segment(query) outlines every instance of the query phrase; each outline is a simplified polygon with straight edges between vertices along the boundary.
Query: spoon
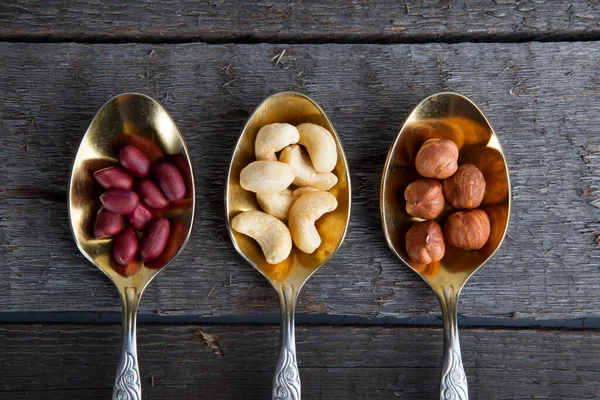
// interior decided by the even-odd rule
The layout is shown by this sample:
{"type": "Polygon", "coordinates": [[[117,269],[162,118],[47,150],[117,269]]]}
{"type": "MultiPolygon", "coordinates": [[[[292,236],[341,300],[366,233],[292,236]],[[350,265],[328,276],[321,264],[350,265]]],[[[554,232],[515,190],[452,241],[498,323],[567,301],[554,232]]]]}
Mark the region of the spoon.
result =
{"type": "MultiPolygon", "coordinates": [[[[500,142],[482,111],[469,99],[459,94],[446,92],[432,95],[420,102],[411,112],[398,133],[389,151],[382,177],[380,203],[382,224],[387,243],[397,257],[417,273],[434,291],[441,305],[444,335],[444,356],[440,387],[440,400],[468,399],[468,388],[461,355],[457,323],[457,303],[460,292],[471,275],[489,260],[502,243],[507,230],[511,203],[509,177],[507,166],[500,142]],[[482,249],[475,251],[463,250],[446,245],[446,252],[442,260],[425,266],[416,264],[408,258],[405,247],[406,232],[417,220],[406,213],[403,193],[407,185],[419,177],[414,167],[416,155],[422,143],[429,138],[440,138],[453,140],[460,148],[459,164],[472,163],[483,172],[487,183],[484,200],[481,207],[488,215],[491,227],[490,237],[482,249]]],[[[450,210],[448,206],[437,220],[442,225],[450,210]]]]}
{"type": "Polygon", "coordinates": [[[136,315],[143,292],[148,285],[184,248],[190,236],[194,217],[195,201],[195,189],[191,164],[187,148],[177,126],[167,111],[155,100],[142,94],[126,93],[112,98],[103,105],[90,124],[78,148],[71,173],[68,198],[70,223],[75,241],[82,254],[112,280],[119,292],[123,306],[123,331],[121,353],[112,395],[113,400],[141,399],[141,387],[136,344],[136,315]],[[164,252],[156,259],[144,264],[139,258],[133,261],[124,269],[115,262],[111,255],[113,239],[95,239],[93,233],[96,214],[100,206],[99,196],[103,190],[94,180],[93,173],[100,169],[117,164],[117,153],[124,144],[132,145],[143,151],[152,161],[163,157],[173,163],[181,172],[186,184],[185,198],[171,204],[167,209],[153,211],[162,211],[161,215],[170,221],[171,233],[164,252]]]}
{"type": "Polygon", "coordinates": [[[281,333],[279,357],[273,382],[272,399],[282,400],[287,399],[299,400],[301,396],[300,381],[296,355],[294,325],[295,304],[302,286],[335,252],[343,242],[348,227],[351,205],[351,187],[347,164],[341,143],[333,126],[322,109],[308,96],[293,92],[282,92],[269,97],[260,104],[251,116],[243,129],[235,148],[230,165],[225,192],[225,208],[227,219],[227,227],[234,246],[238,253],[267,279],[279,295],[281,311],[281,333]],[[244,190],[240,184],[240,172],[247,165],[255,160],[254,145],[258,130],[268,124],[285,122],[294,125],[306,122],[315,123],[329,130],[337,145],[337,163],[333,171],[340,181],[329,191],[337,198],[338,206],[335,211],[325,214],[317,221],[316,226],[322,240],[320,247],[312,254],[303,253],[294,246],[289,257],[277,265],[268,264],[258,244],[252,239],[231,229],[231,220],[239,213],[251,210],[260,210],[255,194],[244,190]]]}

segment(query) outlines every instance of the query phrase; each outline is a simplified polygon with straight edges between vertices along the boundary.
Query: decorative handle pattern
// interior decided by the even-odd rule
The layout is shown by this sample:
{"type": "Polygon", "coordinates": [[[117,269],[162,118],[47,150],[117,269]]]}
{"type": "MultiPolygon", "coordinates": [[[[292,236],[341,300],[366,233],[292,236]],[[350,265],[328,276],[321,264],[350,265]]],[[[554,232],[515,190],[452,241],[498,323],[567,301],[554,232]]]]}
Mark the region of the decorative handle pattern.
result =
{"type": "Polygon", "coordinates": [[[442,310],[444,333],[444,357],[440,387],[440,400],[468,400],[468,386],[465,372],[463,366],[458,332],[457,319],[457,305],[458,295],[453,286],[444,286],[442,289],[442,296],[439,298],[442,310]]]}
{"type": "Polygon", "coordinates": [[[460,353],[451,350],[450,353],[445,355],[445,358],[449,358],[448,362],[449,368],[443,372],[441,380],[440,391],[441,392],[440,397],[443,400],[468,400],[468,392],[466,376],[463,367],[460,353]]]}
{"type": "Polygon", "coordinates": [[[273,387],[272,400],[301,400],[301,387],[296,354],[294,324],[295,303],[297,295],[292,285],[287,284],[283,286],[280,296],[281,310],[281,334],[279,358],[273,382],[273,387]]]}
{"type": "Polygon", "coordinates": [[[280,400],[291,399],[296,400],[300,400],[300,384],[298,368],[296,362],[296,358],[293,352],[286,348],[287,349],[282,349],[282,353],[280,356],[282,359],[282,365],[278,368],[274,380],[275,391],[274,389],[274,398],[280,400]]]}
{"type": "Polygon", "coordinates": [[[140,376],[137,356],[136,333],[136,319],[138,306],[140,298],[135,288],[127,287],[122,297],[123,303],[123,327],[121,356],[113,388],[112,400],[142,400],[140,376]]]}
{"type": "Polygon", "coordinates": [[[135,356],[127,352],[124,353],[125,361],[122,372],[116,376],[113,398],[115,400],[141,400],[141,388],[139,370],[135,356]]]}

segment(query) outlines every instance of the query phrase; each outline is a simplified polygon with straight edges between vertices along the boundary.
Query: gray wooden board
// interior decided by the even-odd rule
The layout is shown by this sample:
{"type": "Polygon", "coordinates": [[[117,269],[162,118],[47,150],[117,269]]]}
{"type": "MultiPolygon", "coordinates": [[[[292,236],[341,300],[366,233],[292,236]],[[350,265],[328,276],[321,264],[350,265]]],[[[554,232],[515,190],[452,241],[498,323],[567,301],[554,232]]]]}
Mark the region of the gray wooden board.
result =
{"type": "MultiPolygon", "coordinates": [[[[442,329],[423,328],[328,326],[299,326],[297,332],[299,365],[304,399],[434,399],[436,395],[442,356],[442,329]]],[[[269,399],[272,376],[277,358],[278,330],[277,326],[239,325],[202,326],[194,325],[140,325],[138,349],[144,398],[203,399],[269,399]]],[[[598,359],[600,355],[600,336],[597,331],[462,329],[461,336],[464,361],[471,399],[595,399],[600,391],[598,376],[598,359]]],[[[120,328],[115,325],[0,325],[0,396],[4,399],[107,399],[110,394],[118,357],[120,328]]]]}
{"type": "Polygon", "coordinates": [[[411,107],[429,93],[452,89],[472,97],[484,109],[504,144],[511,173],[514,205],[508,237],[496,257],[472,278],[461,298],[458,311],[464,315],[548,319],[599,316],[600,152],[600,42],[534,43],[516,44],[338,45],[266,45],[34,44],[0,43],[0,183],[0,311],[119,311],[120,303],[111,283],[79,254],[71,237],[66,208],[66,192],[70,167],[78,142],[97,109],[110,97],[124,91],[140,91],[162,100],[180,126],[191,150],[198,190],[196,223],[188,249],[147,289],[141,309],[144,314],[217,316],[277,312],[277,298],[264,279],[237,255],[227,235],[223,212],[223,189],[230,154],[242,126],[254,107],[269,94],[285,90],[298,90],[314,97],[327,111],[339,133],[348,157],[353,186],[353,212],[346,242],[333,260],[310,280],[301,295],[298,312],[306,313],[376,317],[439,314],[439,309],[430,290],[389,251],[382,235],[379,213],[379,186],[384,160],[399,125],[411,107]],[[278,64],[271,60],[285,50],[278,64]]]}
{"type": "Polygon", "coordinates": [[[86,0],[74,0],[50,3],[31,0],[23,0],[16,2],[0,2],[0,39],[16,41],[25,40],[48,41],[148,41],[157,42],[187,40],[207,41],[298,42],[316,41],[357,42],[372,42],[498,40],[504,41],[541,39],[596,38],[600,35],[600,6],[593,0],[562,1],[558,0],[517,1],[513,0],[466,0],[452,1],[444,0],[399,2],[392,0],[366,1],[329,1],[291,2],[279,0],[269,1],[233,1],[213,0],[204,2],[186,1],[174,3],[168,0],[91,2],[86,0]]]}

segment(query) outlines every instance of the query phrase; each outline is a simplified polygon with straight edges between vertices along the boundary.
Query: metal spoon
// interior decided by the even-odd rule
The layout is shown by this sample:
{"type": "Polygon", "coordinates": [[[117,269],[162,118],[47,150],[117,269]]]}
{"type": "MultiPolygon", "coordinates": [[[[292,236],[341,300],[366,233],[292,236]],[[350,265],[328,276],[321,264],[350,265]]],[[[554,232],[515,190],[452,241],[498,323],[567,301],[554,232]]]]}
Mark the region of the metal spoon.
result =
{"type": "MultiPolygon", "coordinates": [[[[456,309],[459,295],[469,277],[489,260],[502,243],[507,230],[511,203],[509,177],[507,166],[500,142],[482,111],[469,99],[457,93],[438,93],[426,98],[417,105],[408,116],[392,144],[385,164],[381,185],[380,207],[384,233],[388,244],[397,257],[423,278],[436,294],[442,309],[444,335],[444,357],[440,387],[440,398],[445,400],[468,399],[468,388],[461,355],[458,333],[456,309]],[[477,251],[467,251],[447,246],[444,258],[440,261],[426,266],[414,264],[407,255],[405,247],[405,236],[407,231],[416,220],[406,213],[403,193],[406,186],[418,177],[414,164],[416,154],[424,141],[434,137],[454,140],[460,150],[459,164],[471,163],[483,170],[487,184],[483,207],[489,217],[491,226],[490,238],[484,247],[477,251]]],[[[448,206],[437,220],[442,225],[450,210],[448,206]]]]}
{"type": "Polygon", "coordinates": [[[300,290],[309,277],[331,257],[343,242],[348,227],[351,204],[351,189],[347,163],[343,149],[335,130],[325,113],[313,100],[303,94],[292,92],[282,92],[269,97],[261,103],[250,117],[241,134],[234,151],[229,170],[225,193],[225,206],[228,230],[235,248],[241,256],[264,276],[279,294],[281,311],[281,334],[279,358],[273,384],[272,399],[287,399],[300,400],[301,393],[295,346],[294,323],[295,304],[300,290]],[[290,256],[280,264],[272,265],[267,263],[259,246],[254,240],[231,229],[230,224],[231,219],[241,212],[256,209],[260,210],[255,194],[244,190],[240,185],[239,179],[241,170],[255,159],[254,144],[258,130],[265,125],[278,122],[285,122],[295,125],[306,122],[311,122],[322,126],[330,131],[337,144],[338,159],[334,172],[339,180],[337,185],[329,191],[336,196],[338,203],[337,209],[318,220],[316,225],[322,239],[322,245],[312,254],[306,254],[294,247],[290,256]]]}
{"type": "Polygon", "coordinates": [[[114,385],[112,398],[116,400],[141,399],[141,386],[136,343],[136,318],[139,302],[146,287],[184,248],[190,236],[194,217],[195,201],[195,190],[192,168],[187,148],[175,123],[167,111],[156,100],[141,94],[127,93],[116,96],[103,105],[92,121],[79,146],[72,169],[68,198],[70,222],[76,244],[85,257],[109,277],[116,286],[120,294],[123,306],[123,330],[121,354],[114,385]],[[160,257],[145,264],[138,258],[134,271],[124,271],[111,257],[112,239],[94,239],[93,229],[102,191],[91,175],[97,170],[117,163],[116,155],[123,144],[130,144],[137,147],[153,160],[164,157],[174,163],[183,175],[186,183],[186,197],[163,211],[163,216],[171,221],[171,234],[165,250],[160,257]]]}

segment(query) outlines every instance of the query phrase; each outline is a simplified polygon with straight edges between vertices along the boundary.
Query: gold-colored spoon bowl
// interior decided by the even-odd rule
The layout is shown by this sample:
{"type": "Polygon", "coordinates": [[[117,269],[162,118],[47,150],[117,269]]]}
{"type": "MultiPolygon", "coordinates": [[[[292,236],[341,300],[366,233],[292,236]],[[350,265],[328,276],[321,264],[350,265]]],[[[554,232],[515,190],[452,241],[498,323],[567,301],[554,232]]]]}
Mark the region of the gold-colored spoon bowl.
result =
{"type": "MultiPolygon", "coordinates": [[[[381,183],[380,207],[383,230],[387,243],[396,256],[418,274],[435,292],[441,305],[444,325],[444,359],[440,389],[440,399],[468,399],[468,389],[461,358],[456,315],[456,307],[461,290],[471,275],[488,261],[501,245],[507,230],[511,204],[509,173],[500,141],[483,113],[471,100],[459,94],[446,92],[435,94],[424,99],[413,109],[403,124],[390,149],[385,165],[381,183]],[[406,233],[412,225],[420,221],[407,213],[404,192],[409,184],[420,177],[415,168],[415,157],[422,144],[430,138],[450,139],[459,147],[458,165],[472,163],[481,170],[486,181],[486,190],[481,207],[490,219],[490,235],[488,241],[480,250],[472,251],[455,248],[447,244],[445,255],[440,261],[422,266],[411,261],[406,252],[406,233]]],[[[435,220],[442,226],[452,209],[446,205],[444,212],[435,220]]]]}
{"type": "Polygon", "coordinates": [[[85,257],[103,271],[118,287],[135,286],[142,288],[150,282],[157,273],[183,249],[189,238],[194,216],[195,190],[189,155],[178,128],[169,114],[159,103],[146,95],[129,93],[117,96],[109,100],[95,116],[81,142],[73,164],[70,182],[69,199],[69,216],[73,234],[78,247],[85,257]],[[111,250],[113,239],[97,239],[92,236],[97,213],[101,205],[100,196],[104,190],[94,179],[93,174],[97,170],[118,164],[117,155],[121,146],[129,144],[139,148],[153,161],[162,158],[172,161],[182,173],[187,186],[185,198],[160,212],[160,216],[167,218],[177,218],[181,223],[174,235],[170,235],[176,242],[171,242],[168,254],[164,254],[157,260],[146,265],[140,260],[143,266],[138,273],[126,277],[119,273],[120,268],[111,258],[111,250]]]}
{"type": "Polygon", "coordinates": [[[292,282],[297,286],[301,286],[319,267],[329,259],[343,242],[349,221],[351,200],[350,195],[350,180],[345,155],[334,127],[322,109],[310,97],[294,92],[282,92],[269,97],[260,104],[251,116],[243,129],[233,154],[226,185],[225,204],[228,227],[234,246],[240,255],[258,270],[276,287],[292,282]],[[291,255],[284,261],[276,265],[268,264],[258,243],[248,236],[236,232],[230,228],[230,222],[239,213],[251,210],[261,210],[254,193],[244,190],[240,184],[240,173],[242,169],[255,160],[254,145],[257,133],[265,125],[283,122],[296,125],[306,122],[318,124],[331,132],[337,145],[338,160],[333,172],[338,178],[338,183],[329,191],[337,198],[338,206],[335,211],[326,214],[316,222],[316,226],[322,240],[321,246],[312,254],[303,253],[294,246],[291,255]]]}
{"type": "MultiPolygon", "coordinates": [[[[407,118],[390,149],[384,169],[381,185],[381,216],[385,236],[389,246],[396,255],[420,275],[434,288],[444,284],[465,282],[475,270],[484,264],[499,247],[505,236],[510,212],[510,189],[508,169],[500,143],[491,126],[481,111],[472,101],[461,95],[453,93],[439,93],[425,99],[416,106],[407,118]],[[405,238],[407,230],[419,220],[406,213],[404,191],[409,184],[420,177],[414,166],[416,154],[423,143],[430,138],[448,139],[455,142],[459,148],[459,165],[469,163],[478,167],[484,174],[486,181],[486,193],[481,207],[489,216],[491,229],[490,237],[482,249],[475,251],[469,251],[447,246],[445,255],[441,261],[426,266],[413,263],[406,253],[405,238]]],[[[452,210],[448,205],[437,220],[442,226],[452,210]]]]}

